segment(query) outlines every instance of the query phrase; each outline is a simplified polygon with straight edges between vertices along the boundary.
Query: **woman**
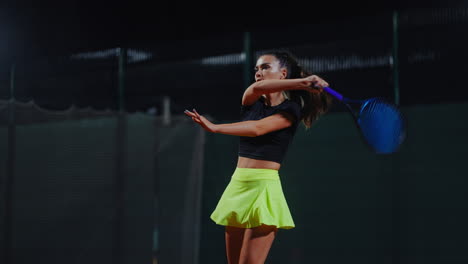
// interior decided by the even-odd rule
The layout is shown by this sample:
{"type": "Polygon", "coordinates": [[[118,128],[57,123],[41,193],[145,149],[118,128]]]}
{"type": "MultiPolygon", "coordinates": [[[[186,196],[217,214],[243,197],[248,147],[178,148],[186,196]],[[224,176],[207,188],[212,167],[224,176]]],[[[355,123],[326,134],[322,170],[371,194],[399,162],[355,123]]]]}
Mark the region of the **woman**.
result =
{"type": "Polygon", "coordinates": [[[240,136],[238,163],[230,181],[211,217],[214,222],[225,227],[225,238],[228,264],[247,263],[264,263],[279,228],[288,229],[295,227],[282,190],[278,172],[289,145],[300,122],[309,128],[315,120],[329,109],[331,98],[321,89],[329,84],[316,75],[309,75],[304,72],[294,57],[288,51],[269,51],[258,57],[255,68],[255,82],[246,89],[243,95],[241,110],[241,122],[225,124],[214,124],[194,110],[184,112],[208,132],[240,136]]]}

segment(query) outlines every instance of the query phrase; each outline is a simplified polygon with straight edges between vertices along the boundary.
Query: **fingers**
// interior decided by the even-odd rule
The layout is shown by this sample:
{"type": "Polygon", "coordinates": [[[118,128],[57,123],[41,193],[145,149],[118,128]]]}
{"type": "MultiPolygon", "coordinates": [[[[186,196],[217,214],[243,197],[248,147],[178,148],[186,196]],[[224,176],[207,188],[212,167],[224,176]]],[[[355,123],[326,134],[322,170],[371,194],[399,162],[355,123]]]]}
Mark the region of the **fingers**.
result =
{"type": "Polygon", "coordinates": [[[185,110],[184,113],[188,116],[192,117],[196,117],[198,116],[194,113],[188,110],[185,110]]]}
{"type": "Polygon", "coordinates": [[[330,85],[327,82],[318,76],[316,75],[312,75],[307,77],[308,80],[312,82],[311,87],[315,88],[322,89],[325,87],[327,87],[330,85]]]}
{"type": "Polygon", "coordinates": [[[185,110],[184,112],[187,116],[191,117],[193,121],[199,124],[203,123],[201,121],[200,115],[196,112],[196,110],[194,109],[195,112],[192,112],[188,110],[185,110]]]}
{"type": "Polygon", "coordinates": [[[197,109],[193,109],[194,112],[196,117],[200,119],[200,114],[195,110],[197,109]]]}
{"type": "Polygon", "coordinates": [[[201,120],[195,117],[192,117],[192,120],[197,123],[200,124],[202,124],[201,120]]]}
{"type": "Polygon", "coordinates": [[[329,84],[325,81],[322,79],[318,79],[314,82],[312,82],[314,88],[323,88],[328,86],[329,84]]]}
{"type": "Polygon", "coordinates": [[[191,116],[200,117],[200,116],[196,110],[194,109],[193,108],[193,112],[189,111],[190,110],[185,110],[184,112],[186,115],[191,116]]]}

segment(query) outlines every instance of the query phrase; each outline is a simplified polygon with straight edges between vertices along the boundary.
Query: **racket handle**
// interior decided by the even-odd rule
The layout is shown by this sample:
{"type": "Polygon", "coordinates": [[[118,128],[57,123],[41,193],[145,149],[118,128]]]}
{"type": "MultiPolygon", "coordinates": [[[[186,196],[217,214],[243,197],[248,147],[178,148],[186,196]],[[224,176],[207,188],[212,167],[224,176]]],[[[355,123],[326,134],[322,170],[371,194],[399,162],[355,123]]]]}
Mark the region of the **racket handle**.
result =
{"type": "Polygon", "coordinates": [[[324,87],[323,90],[324,90],[331,95],[337,99],[337,100],[341,101],[343,100],[343,96],[329,87],[324,87]]]}

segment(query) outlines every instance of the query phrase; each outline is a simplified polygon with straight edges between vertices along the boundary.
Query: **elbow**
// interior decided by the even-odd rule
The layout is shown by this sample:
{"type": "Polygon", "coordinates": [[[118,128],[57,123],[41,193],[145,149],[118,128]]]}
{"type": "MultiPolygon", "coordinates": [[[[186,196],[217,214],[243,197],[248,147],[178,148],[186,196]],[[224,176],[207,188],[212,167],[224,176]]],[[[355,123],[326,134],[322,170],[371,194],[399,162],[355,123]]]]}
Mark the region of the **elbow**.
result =
{"type": "Polygon", "coordinates": [[[253,94],[262,94],[262,87],[261,87],[263,83],[263,81],[259,81],[254,83],[250,86],[250,88],[253,94]]]}
{"type": "Polygon", "coordinates": [[[258,87],[252,87],[252,94],[256,95],[259,94],[259,90],[258,87]]]}
{"type": "Polygon", "coordinates": [[[253,131],[255,132],[251,133],[250,137],[257,137],[263,135],[261,134],[256,131],[253,131]]]}
{"type": "Polygon", "coordinates": [[[261,136],[265,134],[265,132],[262,128],[262,127],[258,125],[254,125],[251,135],[251,137],[256,137],[261,136]]]}

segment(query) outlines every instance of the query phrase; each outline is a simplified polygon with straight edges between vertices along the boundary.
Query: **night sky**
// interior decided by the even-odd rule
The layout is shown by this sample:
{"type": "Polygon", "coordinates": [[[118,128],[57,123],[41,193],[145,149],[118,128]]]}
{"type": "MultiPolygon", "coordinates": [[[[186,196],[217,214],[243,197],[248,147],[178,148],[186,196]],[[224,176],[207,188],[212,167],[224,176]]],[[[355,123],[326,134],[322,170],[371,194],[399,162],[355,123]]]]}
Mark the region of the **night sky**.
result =
{"type": "Polygon", "coordinates": [[[213,4],[189,3],[170,1],[147,2],[141,3],[134,1],[126,3],[106,1],[59,1],[45,0],[43,1],[14,1],[14,3],[3,3],[0,9],[0,55],[3,61],[34,56],[48,56],[120,46],[149,46],[164,42],[169,44],[187,40],[219,37],[226,33],[250,30],[263,30],[278,27],[293,26],[299,24],[316,24],[387,11],[393,8],[400,8],[397,2],[379,6],[354,2],[338,8],[320,7],[315,4],[307,8],[298,3],[294,6],[286,7],[268,2],[243,5],[241,2],[224,2],[221,7],[213,4]]]}
{"type": "MultiPolygon", "coordinates": [[[[191,56],[199,58],[233,53],[238,52],[242,44],[242,35],[238,34],[247,31],[270,32],[274,35],[275,30],[286,29],[293,35],[307,34],[315,41],[326,41],[326,36],[316,35],[314,31],[308,31],[308,25],[312,27],[324,24],[345,22],[351,19],[360,19],[369,16],[386,16],[394,10],[418,7],[413,1],[356,1],[348,2],[330,1],[317,3],[283,2],[219,2],[218,4],[197,2],[184,3],[175,1],[140,2],[134,1],[125,3],[106,1],[59,1],[48,0],[27,2],[19,0],[10,3],[4,2],[0,3],[0,76],[4,87],[8,87],[9,72],[12,64],[21,61],[24,65],[31,61],[40,60],[84,52],[112,49],[118,47],[140,48],[160,51],[157,60],[178,61],[187,60],[191,56]],[[217,45],[202,45],[208,40],[217,45]]],[[[41,91],[51,103],[62,101],[65,105],[69,104],[62,95],[49,96],[43,88],[41,91]]],[[[468,1],[450,1],[450,7],[468,7],[468,1]]],[[[424,7],[444,7],[435,1],[424,1],[424,7]]],[[[406,98],[418,98],[421,91],[412,88],[414,94],[405,94],[406,98]]],[[[90,100],[95,99],[94,95],[83,100],[82,106],[91,105],[90,100]]],[[[447,101],[453,98],[439,96],[429,101],[447,101]]],[[[139,94],[148,95],[148,90],[142,90],[139,94]]],[[[3,90],[2,95],[5,99],[9,94],[3,90]]],[[[74,91],[75,94],[85,94],[85,91],[74,91]]],[[[51,88],[50,94],[60,94],[51,88]]],[[[26,98],[30,92],[23,89],[26,98]]],[[[447,74],[447,78],[453,79],[452,75],[447,74]]],[[[141,107],[147,107],[140,100],[141,107]]],[[[349,32],[349,34],[359,34],[359,32],[349,32]]],[[[332,37],[334,32],[327,32],[332,37]]]]}

